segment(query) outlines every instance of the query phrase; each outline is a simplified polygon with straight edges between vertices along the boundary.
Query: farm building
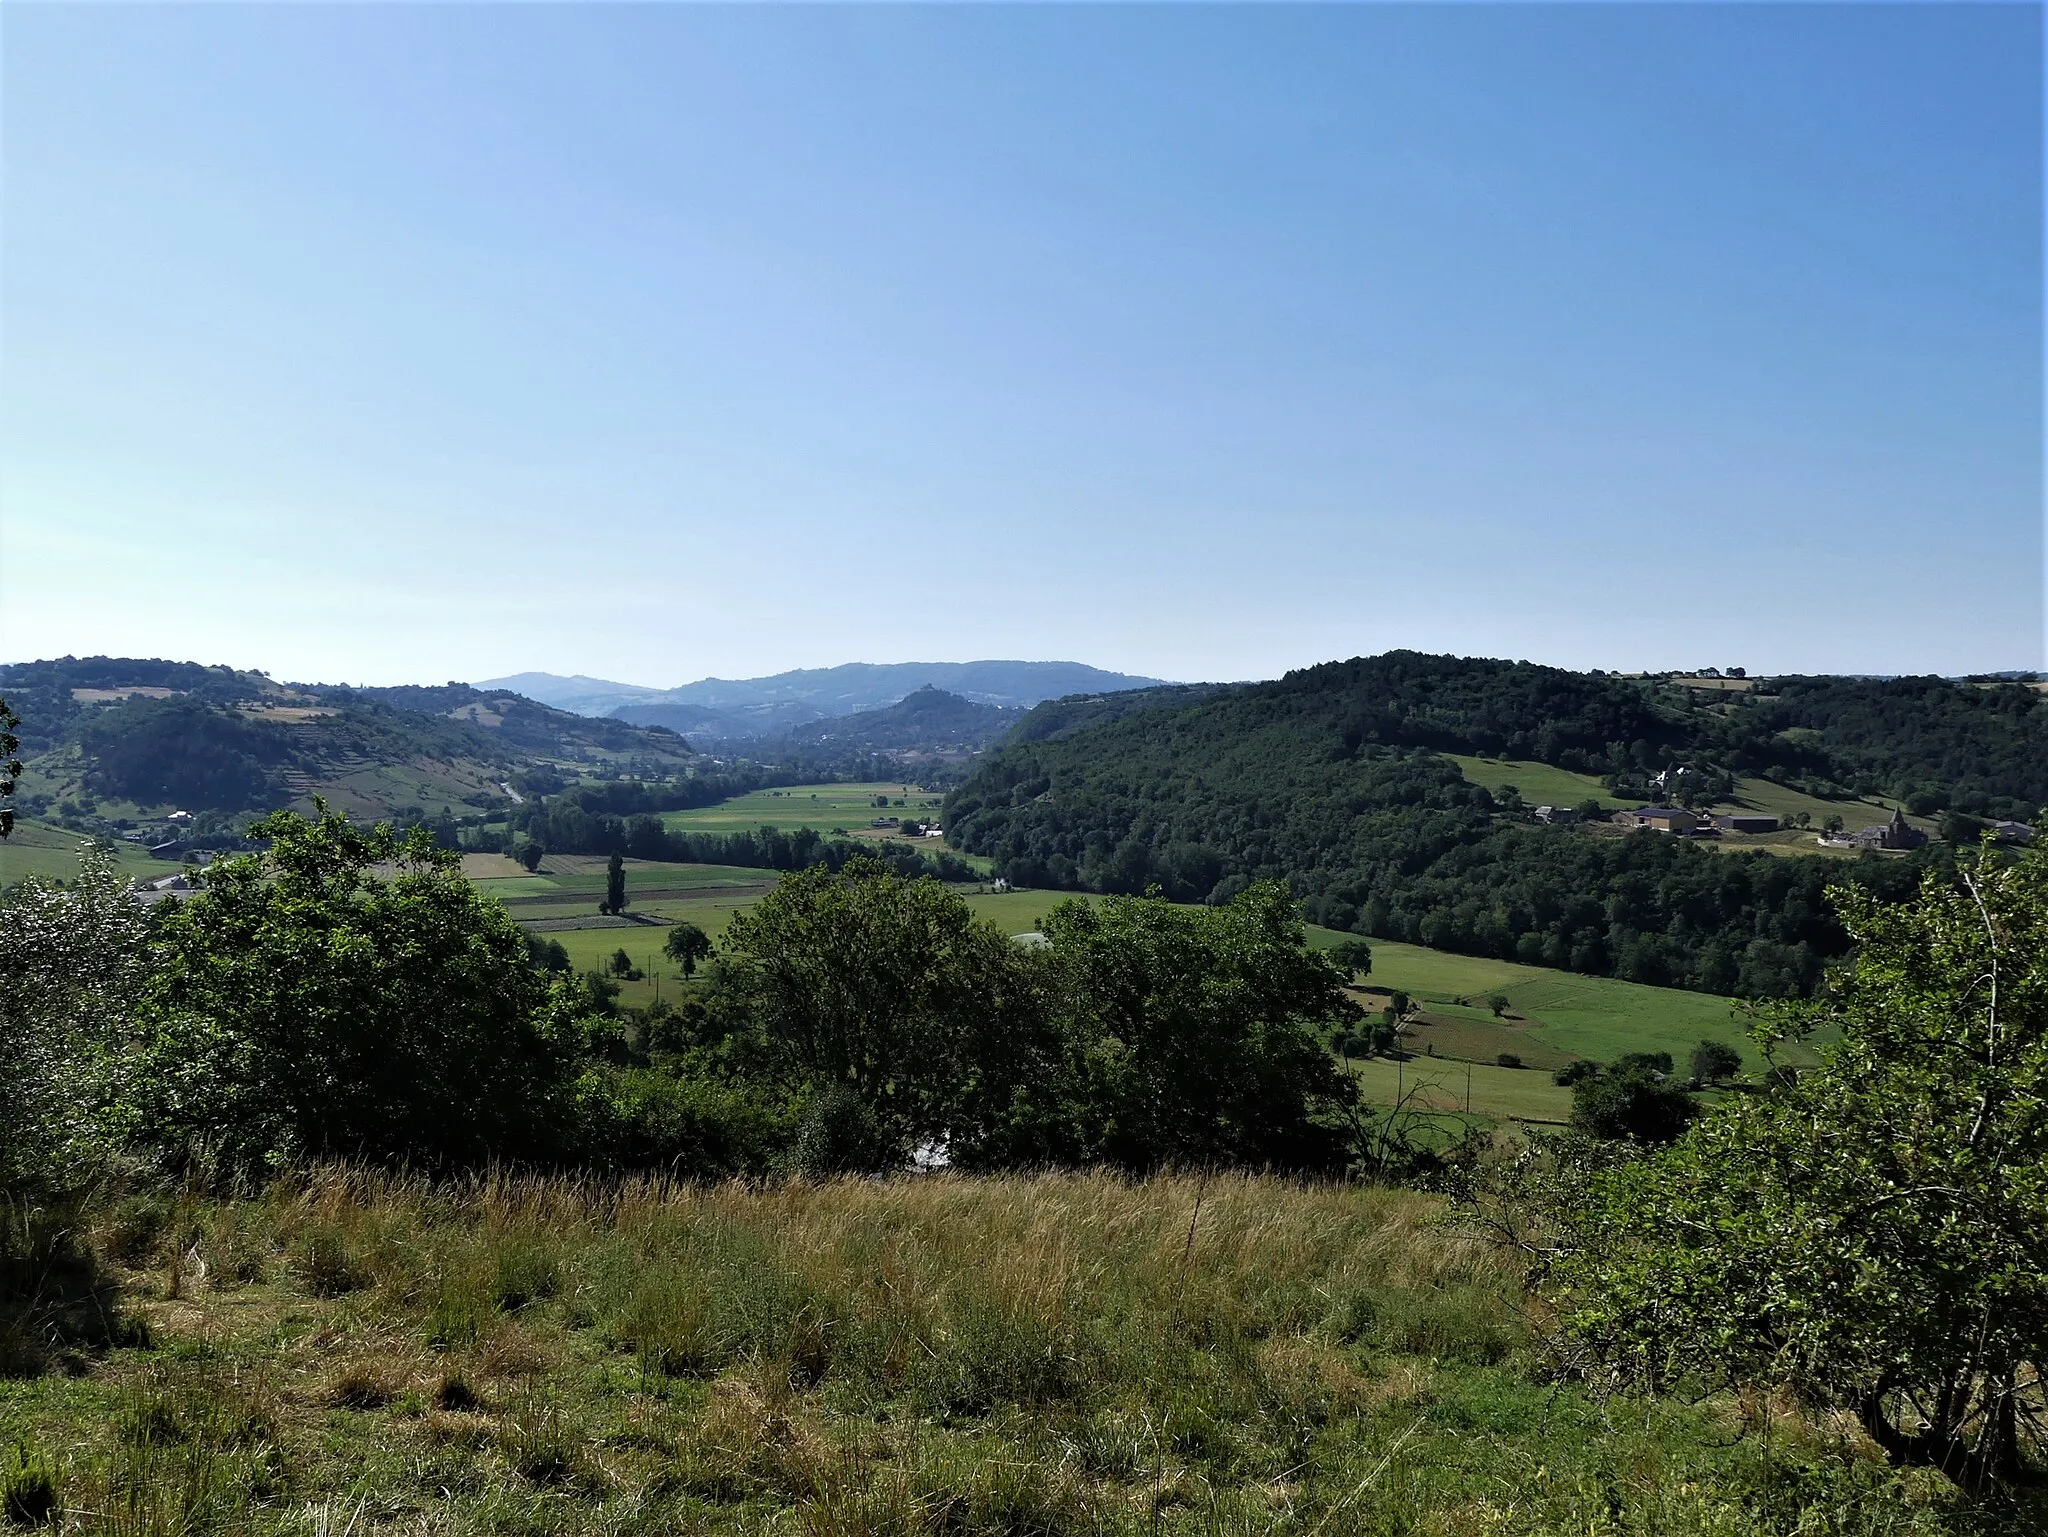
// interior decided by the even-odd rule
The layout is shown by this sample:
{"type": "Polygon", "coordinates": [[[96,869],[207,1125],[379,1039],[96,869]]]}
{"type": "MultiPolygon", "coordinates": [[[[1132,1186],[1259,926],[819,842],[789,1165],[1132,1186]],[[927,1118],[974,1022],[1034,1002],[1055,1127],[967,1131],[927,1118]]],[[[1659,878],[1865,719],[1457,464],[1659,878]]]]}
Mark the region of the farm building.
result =
{"type": "Polygon", "coordinates": [[[2030,843],[2034,835],[2034,828],[2029,824],[2013,821],[1993,821],[1989,829],[1993,836],[2003,842],[2030,843]]]}
{"type": "Polygon", "coordinates": [[[1895,810],[1889,822],[1867,826],[1856,831],[1851,840],[1855,846],[1877,849],[1898,850],[1917,848],[1928,841],[1927,834],[1907,823],[1902,810],[1895,810]]]}
{"type": "Polygon", "coordinates": [[[1582,814],[1577,809],[1545,805],[1536,807],[1534,813],[1536,820],[1540,822],[1561,825],[1573,824],[1582,821],[1582,814]]]}
{"type": "Polygon", "coordinates": [[[1778,816],[1763,814],[1734,813],[1717,815],[1713,819],[1713,825],[1724,831],[1743,833],[1765,833],[1777,831],[1780,825],[1778,816]]]}
{"type": "Polygon", "coordinates": [[[1648,806],[1616,813],[1613,820],[1620,825],[1676,833],[1690,833],[1701,825],[1703,818],[1694,812],[1680,808],[1661,806],[1648,806]]]}

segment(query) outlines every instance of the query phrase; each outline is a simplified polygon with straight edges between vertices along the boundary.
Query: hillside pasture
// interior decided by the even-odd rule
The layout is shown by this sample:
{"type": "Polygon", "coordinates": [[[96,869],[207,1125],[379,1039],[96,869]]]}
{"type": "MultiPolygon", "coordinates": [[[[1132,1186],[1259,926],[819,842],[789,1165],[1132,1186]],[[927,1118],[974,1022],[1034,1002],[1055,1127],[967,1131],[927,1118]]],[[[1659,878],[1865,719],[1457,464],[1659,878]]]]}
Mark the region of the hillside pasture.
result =
{"type": "Polygon", "coordinates": [[[1447,760],[1456,764],[1466,780],[1497,793],[1509,786],[1516,787],[1523,804],[1575,807],[1590,799],[1609,809],[1641,804],[1637,801],[1616,799],[1598,778],[1531,761],[1488,758],[1468,755],[1442,754],[1447,760]]]}
{"type": "Polygon", "coordinates": [[[1408,1108],[1493,1122],[1516,1121],[1561,1125],[1570,1118],[1572,1090],[1557,1085],[1548,1071],[1504,1068],[1490,1062],[1469,1062],[1417,1055],[1401,1060],[1380,1057],[1352,1060],[1349,1066],[1368,1102],[1384,1105],[1405,1104],[1408,1108]]]}
{"type": "MultiPolygon", "coordinates": [[[[1431,950],[1392,941],[1372,940],[1373,967],[1364,984],[1374,989],[1400,989],[1438,1018],[1472,1024],[1492,1020],[1485,1003],[1496,992],[1507,997],[1510,1012],[1527,1023],[1513,1026],[1517,1037],[1555,1052],[1605,1061],[1635,1051],[1668,1051],[1680,1061],[1704,1038],[1724,1041],[1741,1049],[1750,1068],[1762,1065],[1730,998],[1431,950]]],[[[1480,1044],[1475,1036],[1447,1030],[1439,1053],[1461,1044],[1487,1062],[1502,1049],[1536,1060],[1519,1046],[1480,1044]]],[[[1311,927],[1311,943],[1325,949],[1357,936],[1311,927]]]]}
{"type": "MultiPolygon", "coordinates": [[[[19,818],[10,837],[0,841],[0,887],[9,886],[31,875],[47,880],[69,881],[77,875],[79,846],[90,841],[86,835],[35,819],[19,818]]],[[[152,879],[178,873],[182,865],[151,858],[143,847],[116,839],[110,842],[120,872],[136,879],[152,879]]]]}
{"type": "Polygon", "coordinates": [[[820,784],[761,789],[708,806],[664,813],[660,819],[668,830],[704,833],[734,833],[771,825],[785,832],[809,827],[823,833],[837,827],[852,832],[866,827],[880,816],[938,816],[945,796],[937,792],[920,792],[899,781],[852,784],[820,784]],[[874,805],[877,796],[890,799],[886,809],[874,805]]]}

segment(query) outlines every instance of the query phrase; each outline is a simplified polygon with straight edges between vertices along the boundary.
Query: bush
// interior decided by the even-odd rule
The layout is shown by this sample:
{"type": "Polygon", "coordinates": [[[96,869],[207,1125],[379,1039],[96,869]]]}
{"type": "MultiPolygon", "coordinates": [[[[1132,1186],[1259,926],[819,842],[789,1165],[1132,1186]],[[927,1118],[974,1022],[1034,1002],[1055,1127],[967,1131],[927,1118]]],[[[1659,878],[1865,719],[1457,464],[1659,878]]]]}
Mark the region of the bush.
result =
{"type": "Polygon", "coordinates": [[[1685,1090],[1667,1080],[1669,1057],[1662,1073],[1643,1058],[1625,1058],[1604,1070],[1582,1077],[1574,1085],[1571,1125],[1579,1131],[1607,1139],[1628,1139],[1645,1143],[1666,1143],[1679,1136],[1697,1113],[1697,1104],[1685,1090]]]}
{"type": "Polygon", "coordinates": [[[337,1155],[454,1164],[554,1155],[562,1149],[557,1129],[570,1119],[569,1071],[578,1037],[573,994],[549,985],[530,965],[527,939],[496,902],[481,895],[459,872],[459,859],[418,828],[401,840],[385,827],[369,833],[325,812],[317,823],[283,812],[251,827],[268,851],[214,863],[204,892],[163,913],[158,932],[160,963],[144,988],[140,1012],[145,1046],[133,1085],[129,1121],[135,1136],[180,1158],[201,1142],[231,1168],[259,1171],[290,1157],[337,1155]]]}
{"type": "Polygon", "coordinates": [[[1496,1059],[1497,1064],[1503,1068],[1520,1069],[1525,1065],[1518,1054],[1510,1052],[1500,1052],[1496,1059]]]}

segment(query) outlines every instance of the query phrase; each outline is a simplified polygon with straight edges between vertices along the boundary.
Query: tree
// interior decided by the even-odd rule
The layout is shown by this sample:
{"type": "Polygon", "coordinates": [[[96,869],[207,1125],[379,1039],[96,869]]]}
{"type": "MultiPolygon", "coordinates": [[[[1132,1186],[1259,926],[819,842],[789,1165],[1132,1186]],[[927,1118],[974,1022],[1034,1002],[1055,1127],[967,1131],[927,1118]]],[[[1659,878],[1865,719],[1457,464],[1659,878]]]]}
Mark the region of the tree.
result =
{"type": "Polygon", "coordinates": [[[146,917],[105,848],[87,844],[80,850],[78,878],[67,887],[29,877],[0,909],[0,1063],[0,1190],[44,1189],[59,1169],[81,1179],[90,1173],[88,1156],[102,1149],[102,1128],[94,1109],[121,1096],[125,1065],[123,1033],[146,968],[146,917]]]}
{"type": "Polygon", "coordinates": [[[903,880],[877,859],[854,857],[837,875],[818,865],[789,875],[759,905],[735,915],[726,931],[714,1000],[718,1033],[751,1039],[765,1071],[823,1104],[842,1106],[845,1098],[824,1091],[841,1085],[864,1106],[874,1133],[860,1144],[882,1162],[898,1161],[925,1140],[977,1137],[1010,1103],[1019,1079],[1043,1077],[1018,1060],[1035,1036],[1037,1002],[1028,955],[994,924],[976,918],[960,897],[932,878],[903,880]]]}
{"type": "Polygon", "coordinates": [[[606,881],[606,893],[604,910],[613,914],[623,914],[627,904],[624,864],[622,855],[615,850],[610,855],[607,866],[606,881]]]}
{"type": "Polygon", "coordinates": [[[1740,1051],[1727,1043],[1713,1040],[1702,1040],[1691,1054],[1689,1065],[1690,1073],[1694,1082],[1701,1085],[1722,1082],[1734,1077],[1742,1068],[1742,1057],[1740,1051]]]}
{"type": "Polygon", "coordinates": [[[388,827],[361,830],[321,805],[317,822],[278,812],[248,829],[267,849],[210,865],[204,892],[172,906],[157,925],[157,964],[141,995],[139,1069],[125,1119],[131,1138],[178,1154],[203,1143],[230,1166],[253,1171],[292,1157],[353,1156],[433,1164],[545,1155],[569,1117],[565,1099],[577,1036],[572,1002],[529,963],[526,938],[497,902],[481,896],[459,871],[459,856],[437,848],[423,829],[398,838],[388,827]]]}
{"type": "Polygon", "coordinates": [[[1043,921],[1054,1013],[1063,1061],[1072,1065],[1070,1155],[1136,1170],[1214,1164],[1311,1170],[1341,1168],[1349,1147],[1342,1124],[1354,1095],[1319,1038],[1333,1026],[1347,1026],[1358,1017],[1335,966],[1310,949],[1287,888],[1269,881],[1253,886],[1221,907],[1184,907],[1157,900],[1113,897],[1098,906],[1065,902],[1043,921]]]}
{"type": "Polygon", "coordinates": [[[0,698],[0,839],[11,835],[15,817],[13,810],[4,803],[13,796],[22,765],[16,756],[19,750],[18,719],[4,698],[0,698]]]}
{"type": "Polygon", "coordinates": [[[2041,1409],[2030,1387],[2048,1365],[2048,856],[2037,850],[2010,864],[1984,851],[1964,856],[1953,881],[1930,872],[1914,902],[1885,906],[1848,887],[1834,896],[1861,952],[1821,999],[1766,1014],[1756,1033],[1768,1052],[1791,1038],[1820,1043],[1817,1069],[1773,1075],[1767,1092],[1726,1098],[1674,1147],[1583,1181],[1546,1283],[1588,1378],[1644,1386],[1741,1387],[1853,1412],[1893,1463],[1931,1466],[1968,1485],[2016,1477],[2029,1447],[2042,1450],[2041,1409]]]}
{"type": "Polygon", "coordinates": [[[1697,1111],[1690,1094],[1669,1079],[1673,1064],[1668,1054],[1628,1054],[1607,1067],[1579,1078],[1573,1085],[1572,1127],[1582,1132],[1605,1139],[1626,1139],[1647,1144],[1666,1143],[1680,1135],[1697,1111]]]}
{"type": "Polygon", "coordinates": [[[1330,950],[1330,958],[1354,980],[1371,974],[1372,966],[1372,950],[1369,944],[1361,940],[1344,940],[1330,950]]]}
{"type": "Polygon", "coordinates": [[[1496,993],[1489,997],[1488,1002],[1489,1007],[1494,1017],[1498,1018],[1505,1015],[1509,1007],[1509,1000],[1504,994],[1496,993]]]}
{"type": "Polygon", "coordinates": [[[531,839],[526,839],[519,844],[516,855],[518,862],[529,872],[537,871],[544,856],[544,850],[541,844],[531,839]]]}
{"type": "Polygon", "coordinates": [[[630,956],[622,946],[615,951],[608,964],[610,974],[617,978],[631,980],[636,974],[630,956]]]}
{"type": "Polygon", "coordinates": [[[711,941],[701,928],[685,919],[671,926],[664,942],[664,953],[680,966],[685,978],[693,977],[698,964],[710,956],[712,949],[711,941]]]}

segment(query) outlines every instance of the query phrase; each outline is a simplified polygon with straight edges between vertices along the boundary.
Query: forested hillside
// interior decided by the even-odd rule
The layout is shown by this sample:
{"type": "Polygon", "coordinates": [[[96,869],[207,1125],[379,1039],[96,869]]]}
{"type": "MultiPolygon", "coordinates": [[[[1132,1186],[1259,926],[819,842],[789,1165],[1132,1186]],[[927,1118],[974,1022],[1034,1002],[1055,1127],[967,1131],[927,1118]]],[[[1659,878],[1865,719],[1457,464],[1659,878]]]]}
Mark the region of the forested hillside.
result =
{"type": "Polygon", "coordinates": [[[696,760],[687,743],[669,731],[577,716],[512,695],[483,693],[469,687],[364,689],[279,683],[261,674],[159,660],[96,657],[27,663],[0,668],[0,686],[23,720],[22,810],[86,826],[177,809],[200,814],[213,822],[310,800],[319,793],[355,815],[380,816],[505,800],[498,781],[541,767],[605,767],[657,775],[689,770],[696,760]]]}
{"type": "Polygon", "coordinates": [[[890,706],[808,723],[790,732],[792,743],[849,751],[962,751],[980,749],[1004,735],[1022,717],[1023,710],[976,702],[926,684],[890,706]]]}
{"type": "Polygon", "coordinates": [[[948,838],[1024,884],[1134,893],[1155,884],[1180,900],[1220,900],[1260,877],[1291,880],[1317,922],[1373,935],[1649,982],[1749,994],[1805,993],[1847,943],[1822,894],[1843,876],[1894,896],[1912,889],[1919,865],[1944,853],[1851,863],[1708,851],[1669,837],[1603,838],[1529,823],[1522,809],[1467,781],[1437,750],[1522,758],[1626,781],[1683,763],[1706,785],[1766,770],[1826,792],[1868,787],[1997,813],[2029,805],[2048,754],[2041,696],[2020,685],[1990,687],[1929,681],[1788,680],[1781,691],[1707,693],[1673,682],[1402,652],[1312,668],[1277,681],[1075,722],[1064,706],[1041,707],[948,799],[948,838]]]}

